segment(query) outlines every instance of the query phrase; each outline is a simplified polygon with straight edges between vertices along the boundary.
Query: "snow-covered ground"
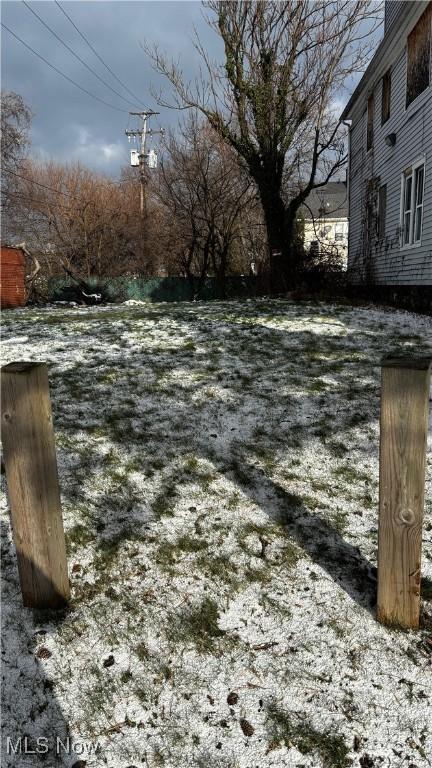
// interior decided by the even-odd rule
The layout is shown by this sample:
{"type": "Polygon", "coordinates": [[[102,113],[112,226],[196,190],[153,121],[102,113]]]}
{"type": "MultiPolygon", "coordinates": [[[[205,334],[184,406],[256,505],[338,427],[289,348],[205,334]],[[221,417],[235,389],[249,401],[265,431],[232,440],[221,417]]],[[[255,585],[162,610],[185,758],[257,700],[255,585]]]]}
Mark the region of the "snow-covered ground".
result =
{"type": "Polygon", "coordinates": [[[423,628],[418,632],[402,632],[379,625],[374,618],[376,583],[380,359],[390,351],[431,352],[432,321],[409,313],[275,300],[232,302],[28,310],[3,313],[3,359],[48,361],[72,592],[71,610],[56,616],[22,608],[6,499],[3,503],[3,763],[20,768],[81,765],[115,768],[266,768],[421,767],[431,765],[432,594],[431,453],[423,550],[423,628]],[[16,742],[26,735],[28,750],[39,744],[39,753],[26,755],[16,742]],[[75,749],[66,754],[68,735],[75,749]]]}

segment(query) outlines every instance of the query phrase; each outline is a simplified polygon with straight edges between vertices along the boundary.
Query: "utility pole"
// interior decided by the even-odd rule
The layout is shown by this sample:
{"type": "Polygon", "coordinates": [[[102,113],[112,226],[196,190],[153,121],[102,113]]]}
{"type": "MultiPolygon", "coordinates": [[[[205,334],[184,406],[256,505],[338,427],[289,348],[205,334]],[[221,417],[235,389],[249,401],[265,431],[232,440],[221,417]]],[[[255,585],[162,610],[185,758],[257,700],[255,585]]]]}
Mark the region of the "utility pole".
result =
{"type": "Polygon", "coordinates": [[[159,113],[151,110],[140,112],[129,112],[130,116],[141,118],[142,124],[141,128],[130,130],[126,129],[125,133],[129,138],[137,136],[140,140],[139,165],[140,187],[140,212],[142,222],[144,222],[146,209],[146,202],[145,187],[146,183],[145,164],[146,160],[149,156],[146,152],[146,139],[148,135],[150,137],[156,134],[164,134],[164,129],[156,131],[148,128],[148,121],[151,116],[158,115],[159,113]]]}

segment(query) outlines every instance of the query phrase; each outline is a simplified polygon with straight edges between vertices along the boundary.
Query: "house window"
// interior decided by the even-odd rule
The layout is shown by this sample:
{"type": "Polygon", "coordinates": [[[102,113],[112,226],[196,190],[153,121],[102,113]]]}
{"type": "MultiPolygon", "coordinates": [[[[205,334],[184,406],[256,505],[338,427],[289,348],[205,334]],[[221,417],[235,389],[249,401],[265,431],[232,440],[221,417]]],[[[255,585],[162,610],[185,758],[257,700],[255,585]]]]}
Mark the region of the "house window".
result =
{"type": "Polygon", "coordinates": [[[386,213],[387,191],[387,186],[383,185],[379,187],[378,196],[378,238],[382,240],[385,236],[386,222],[386,213]]]}
{"type": "Polygon", "coordinates": [[[407,46],[407,77],[406,104],[407,108],[429,85],[431,72],[432,3],[431,1],[408,37],[407,46]]]}
{"type": "Polygon", "coordinates": [[[335,226],[335,241],[343,241],[344,237],[344,227],[343,223],[336,223],[335,226]]]}
{"type": "Polygon", "coordinates": [[[382,86],[382,93],[381,116],[381,124],[384,125],[390,117],[390,110],[391,88],[391,71],[389,70],[383,75],[382,86]]]}
{"type": "Polygon", "coordinates": [[[329,234],[331,230],[331,226],[327,225],[322,228],[319,233],[321,238],[326,238],[328,234],[329,234]]]}
{"type": "Polygon", "coordinates": [[[372,93],[368,99],[367,106],[367,152],[371,149],[373,145],[373,131],[374,109],[374,97],[372,93]]]}
{"type": "Polygon", "coordinates": [[[402,180],[401,217],[401,242],[402,246],[415,245],[421,242],[423,218],[424,183],[425,167],[424,162],[420,161],[405,171],[402,180]]]}

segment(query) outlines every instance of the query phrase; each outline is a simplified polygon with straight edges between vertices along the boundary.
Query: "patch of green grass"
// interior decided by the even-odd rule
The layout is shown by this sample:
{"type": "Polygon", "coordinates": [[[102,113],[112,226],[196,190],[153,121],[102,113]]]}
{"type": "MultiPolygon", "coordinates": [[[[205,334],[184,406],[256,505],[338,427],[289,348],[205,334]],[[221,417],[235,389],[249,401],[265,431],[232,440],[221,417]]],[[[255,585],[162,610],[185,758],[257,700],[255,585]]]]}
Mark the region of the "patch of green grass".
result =
{"type": "Polygon", "coordinates": [[[80,547],[87,546],[90,542],[94,541],[94,534],[90,531],[88,526],[78,523],[77,522],[70,530],[66,532],[66,544],[67,554],[69,555],[76,551],[80,547]]]}
{"type": "Polygon", "coordinates": [[[333,440],[327,442],[327,447],[330,452],[337,458],[344,458],[349,451],[348,447],[344,443],[340,441],[333,440]]]}
{"type": "Polygon", "coordinates": [[[96,556],[93,562],[94,567],[97,572],[106,572],[110,570],[118,554],[119,549],[132,534],[130,530],[125,530],[108,539],[102,539],[99,544],[96,556]]]}
{"type": "Polygon", "coordinates": [[[234,510],[239,506],[240,502],[240,495],[238,492],[234,492],[229,498],[227,504],[227,508],[230,510],[234,510]]]}
{"type": "Polygon", "coordinates": [[[267,727],[270,743],[274,747],[278,746],[283,742],[288,746],[292,744],[304,755],[318,754],[322,762],[323,768],[347,768],[351,765],[351,761],[348,757],[349,749],[342,736],[330,732],[322,733],[314,728],[310,723],[296,718],[281,709],[275,704],[270,704],[267,709],[267,727]]]}
{"type": "Polygon", "coordinates": [[[208,548],[208,542],[202,539],[195,538],[185,534],[178,539],[176,545],[181,551],[186,552],[193,553],[208,548]]]}
{"type": "Polygon", "coordinates": [[[276,458],[273,451],[263,446],[255,446],[254,451],[255,455],[262,461],[265,470],[268,474],[272,474],[275,468],[276,464],[276,458]]]}
{"type": "Polygon", "coordinates": [[[225,630],[220,629],[218,625],[219,613],[216,601],[206,596],[199,605],[191,607],[188,612],[170,622],[168,626],[167,633],[169,640],[176,644],[187,644],[192,643],[196,648],[198,652],[203,654],[210,653],[216,653],[218,648],[218,642],[227,635],[225,630]]]}
{"type": "Polygon", "coordinates": [[[346,627],[345,627],[336,619],[331,619],[329,620],[328,620],[327,624],[334,632],[338,638],[342,638],[345,637],[346,633],[346,627]]]}
{"type": "Polygon", "coordinates": [[[135,649],[135,653],[139,660],[143,662],[147,661],[149,659],[150,655],[149,651],[145,643],[142,642],[137,645],[135,649]]]}
{"type": "Polygon", "coordinates": [[[156,562],[162,569],[167,571],[171,573],[173,570],[173,566],[176,564],[177,560],[176,556],[177,544],[173,542],[162,542],[158,547],[156,552],[154,556],[156,562]]]}
{"type": "Polygon", "coordinates": [[[309,391],[314,394],[317,393],[325,392],[328,390],[329,386],[326,382],[321,379],[317,379],[311,383],[309,387],[309,391]]]}
{"type": "Polygon", "coordinates": [[[324,492],[331,496],[335,495],[334,494],[334,490],[333,486],[329,483],[315,480],[311,479],[309,482],[310,487],[315,491],[319,492],[320,491],[324,492]]]}
{"type": "Polygon", "coordinates": [[[333,512],[331,516],[331,524],[334,529],[341,535],[345,533],[347,525],[347,513],[338,510],[333,512]]]}
{"type": "Polygon", "coordinates": [[[267,583],[272,580],[272,575],[270,569],[265,565],[262,567],[246,567],[243,572],[243,576],[246,583],[252,583],[256,582],[262,584],[267,583]]]}
{"type": "Polygon", "coordinates": [[[333,470],[332,469],[332,473],[335,477],[339,477],[343,479],[348,483],[365,482],[370,482],[370,476],[366,473],[358,470],[350,464],[341,464],[333,470]]]}
{"type": "Polygon", "coordinates": [[[239,570],[232,557],[224,555],[213,557],[206,554],[200,554],[196,560],[196,567],[203,571],[207,575],[211,578],[212,582],[225,584],[233,589],[237,589],[240,584],[239,570]]]}
{"type": "Polygon", "coordinates": [[[151,505],[153,513],[157,519],[163,516],[169,516],[173,515],[175,502],[177,495],[175,483],[171,481],[168,481],[163,484],[161,489],[153,501],[151,505]]]}
{"type": "Polygon", "coordinates": [[[294,542],[288,541],[284,545],[281,551],[281,555],[280,564],[292,570],[295,567],[302,556],[302,551],[294,542]]]}
{"type": "Polygon", "coordinates": [[[185,457],[183,468],[184,472],[190,474],[196,473],[199,467],[199,459],[195,455],[191,454],[185,457]]]}

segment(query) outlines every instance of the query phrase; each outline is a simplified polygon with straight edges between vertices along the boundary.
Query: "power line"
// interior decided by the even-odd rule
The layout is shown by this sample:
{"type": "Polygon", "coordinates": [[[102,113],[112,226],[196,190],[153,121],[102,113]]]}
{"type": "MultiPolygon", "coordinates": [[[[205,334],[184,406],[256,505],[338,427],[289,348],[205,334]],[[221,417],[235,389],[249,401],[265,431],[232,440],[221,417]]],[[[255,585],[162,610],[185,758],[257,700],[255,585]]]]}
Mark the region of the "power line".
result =
{"type": "MultiPolygon", "coordinates": [[[[9,192],[3,194],[8,198],[10,197],[21,201],[30,209],[32,213],[46,216],[46,211],[42,210],[48,206],[51,208],[57,209],[71,213],[71,208],[65,203],[61,203],[57,201],[53,200],[46,201],[33,197],[29,194],[27,195],[17,192],[9,192]]],[[[115,208],[103,206],[104,213],[110,213],[116,216],[120,216],[118,207],[115,208]]],[[[92,204],[94,206],[94,210],[97,214],[97,204],[93,201],[83,200],[81,208],[85,208],[88,204],[92,204]]],[[[123,215],[129,216],[129,211],[123,211],[123,215]]],[[[82,209],[78,208],[76,210],[80,211],[82,209]]]]}
{"type": "MultiPolygon", "coordinates": [[[[58,194],[77,199],[81,199],[75,195],[63,191],[43,184],[32,179],[21,175],[9,169],[2,168],[2,173],[10,174],[25,181],[36,185],[58,194]]],[[[101,182],[101,186],[105,183],[109,185],[119,186],[125,183],[133,183],[128,180],[118,180],[106,178],[106,182],[101,182]]]]}
{"type": "Polygon", "coordinates": [[[92,74],[105,86],[116,95],[128,104],[132,104],[134,107],[134,103],[129,100],[116,90],[108,83],[79,56],[56,32],[49,26],[25,0],[22,0],[23,4],[56,39],[92,74]]]}
{"type": "Polygon", "coordinates": [[[50,187],[27,177],[25,177],[11,170],[3,169],[3,172],[10,174],[16,177],[28,182],[36,185],[53,192],[69,197],[79,199],[75,195],[61,191],[61,190],[50,187]]]}
{"type": "MultiPolygon", "coordinates": [[[[46,205],[46,201],[42,201],[29,195],[25,195],[17,192],[8,191],[7,194],[4,190],[5,199],[11,197],[22,201],[28,204],[37,205],[39,206],[46,205]]],[[[49,201],[50,207],[58,208],[66,211],[70,211],[70,209],[65,203],[63,204],[56,201],[49,201]]],[[[33,213],[37,213],[42,214],[43,212],[33,209],[33,213]]]]}
{"type": "MultiPolygon", "coordinates": [[[[96,201],[92,200],[83,199],[77,195],[60,190],[49,186],[42,183],[21,175],[11,170],[3,169],[3,172],[10,174],[31,184],[34,184],[53,193],[62,195],[69,198],[76,200],[85,205],[90,204],[96,205],[96,201]]],[[[30,200],[37,203],[42,204],[47,201],[42,201],[25,194],[18,192],[5,191],[5,195],[12,195],[30,200]]],[[[69,210],[66,205],[54,201],[49,201],[51,205],[54,205],[69,210]]],[[[113,208],[104,206],[104,210],[115,212],[118,212],[118,208],[113,208]]],[[[112,184],[117,185],[117,182],[106,181],[108,185],[112,184]]]]}
{"type": "Polygon", "coordinates": [[[118,112],[125,113],[127,110],[118,107],[107,102],[103,99],[90,92],[67,75],[46,59],[23,40],[3,22],[0,22],[1,26],[5,29],[22,44],[58,74],[92,98],[118,112]]]}
{"type": "Polygon", "coordinates": [[[139,103],[143,104],[140,98],[135,95],[118,77],[109,66],[102,58],[93,46],[81,31],[57,0],[55,0],[55,3],[61,11],[67,18],[78,33],[86,43],[98,59],[103,65],[107,70],[126,91],[139,103]]]}

